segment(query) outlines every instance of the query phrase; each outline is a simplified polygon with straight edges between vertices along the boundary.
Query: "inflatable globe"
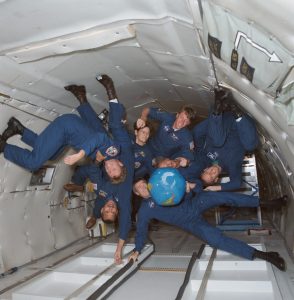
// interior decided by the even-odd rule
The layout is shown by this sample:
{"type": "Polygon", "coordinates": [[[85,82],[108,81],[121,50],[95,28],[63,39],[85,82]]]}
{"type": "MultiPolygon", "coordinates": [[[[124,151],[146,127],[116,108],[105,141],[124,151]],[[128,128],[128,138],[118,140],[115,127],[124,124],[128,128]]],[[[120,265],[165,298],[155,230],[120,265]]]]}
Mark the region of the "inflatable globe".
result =
{"type": "Polygon", "coordinates": [[[182,199],[185,193],[186,183],[184,178],[177,169],[171,168],[159,168],[153,172],[149,180],[148,185],[148,189],[152,197],[157,204],[163,206],[172,206],[178,204],[182,199]]]}

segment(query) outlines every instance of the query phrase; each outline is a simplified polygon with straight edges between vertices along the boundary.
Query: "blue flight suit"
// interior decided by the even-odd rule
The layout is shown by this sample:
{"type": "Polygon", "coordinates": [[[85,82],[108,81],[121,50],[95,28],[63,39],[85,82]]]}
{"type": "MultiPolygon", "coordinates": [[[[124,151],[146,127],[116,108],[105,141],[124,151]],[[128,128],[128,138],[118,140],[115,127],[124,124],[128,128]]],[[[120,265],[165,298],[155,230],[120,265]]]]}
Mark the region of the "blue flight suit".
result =
{"type": "Polygon", "coordinates": [[[198,156],[198,160],[208,167],[214,163],[220,165],[223,171],[229,174],[230,180],[229,182],[220,184],[223,191],[227,191],[237,189],[241,186],[242,178],[242,164],[245,152],[254,150],[258,144],[258,135],[253,121],[248,116],[244,116],[237,122],[231,112],[226,112],[219,115],[210,114],[209,118],[196,125],[193,130],[193,135],[196,146],[196,155],[198,156]]]}
{"type": "Polygon", "coordinates": [[[116,202],[118,208],[120,208],[120,204],[118,196],[118,185],[112,184],[107,175],[98,165],[92,164],[87,164],[89,165],[84,165],[77,168],[72,178],[72,182],[79,185],[83,185],[88,178],[94,185],[94,191],[96,195],[95,203],[94,207],[93,214],[96,218],[101,218],[101,210],[108,200],[112,200],[116,202]]]}
{"type": "Polygon", "coordinates": [[[209,192],[202,192],[190,199],[184,199],[179,205],[171,207],[164,207],[156,205],[152,198],[147,199],[143,201],[138,214],[135,244],[135,250],[139,252],[142,250],[148,231],[148,224],[153,218],[168,224],[175,225],[198,237],[211,246],[251,260],[255,249],[243,242],[226,236],[217,228],[211,225],[203,218],[202,213],[208,209],[224,204],[232,206],[245,207],[257,207],[259,204],[259,198],[257,197],[234,193],[225,192],[221,193],[209,192]]]}
{"type": "Polygon", "coordinates": [[[155,136],[151,137],[148,143],[152,152],[153,157],[165,157],[169,158],[174,159],[178,157],[184,157],[189,160],[193,160],[193,154],[194,144],[192,135],[188,129],[184,128],[177,130],[173,130],[173,124],[176,118],[175,114],[163,112],[156,108],[150,108],[148,116],[149,117],[160,122],[160,125],[156,132],[155,136]]]}
{"type": "Polygon", "coordinates": [[[133,142],[134,162],[134,179],[142,178],[146,176],[146,175],[150,175],[154,170],[152,166],[152,154],[150,150],[148,145],[146,144],[142,146],[136,143],[134,138],[133,142]]]}
{"type": "Polygon", "coordinates": [[[98,150],[104,155],[112,157],[116,155],[119,151],[119,149],[107,135],[103,133],[98,134],[91,128],[80,118],[76,115],[72,114],[66,114],[57,118],[46,127],[40,135],[36,134],[29,129],[25,129],[22,137],[22,141],[29,144],[34,149],[31,151],[27,150],[14,145],[6,144],[4,151],[4,157],[9,160],[25,168],[33,171],[39,169],[46,161],[55,157],[63,150],[65,146],[70,146],[78,150],[84,150],[86,155],[94,159],[98,150]],[[111,149],[115,149],[115,152],[109,151],[111,149]]]}
{"type": "Polygon", "coordinates": [[[203,171],[211,162],[201,151],[195,151],[194,154],[194,160],[190,161],[188,166],[186,167],[179,167],[178,169],[179,171],[186,180],[190,182],[195,182],[199,180],[200,176],[203,171]]]}
{"type": "Polygon", "coordinates": [[[187,182],[191,183],[195,183],[196,185],[195,189],[194,190],[195,193],[199,193],[203,191],[203,184],[201,180],[200,181],[199,177],[200,176],[196,177],[194,172],[189,172],[189,170],[186,170],[190,167],[182,168],[181,166],[178,170],[182,176],[183,176],[186,181],[187,182]]]}
{"type": "MultiPolygon", "coordinates": [[[[100,187],[107,195],[105,198],[113,196],[118,205],[119,213],[119,238],[123,240],[127,240],[128,233],[131,227],[131,201],[132,187],[134,172],[134,158],[132,142],[125,126],[122,121],[124,118],[125,112],[124,105],[110,101],[109,104],[109,130],[111,133],[116,144],[120,146],[120,154],[118,158],[124,165],[126,167],[127,173],[125,181],[119,184],[113,184],[105,179],[107,183],[104,182],[100,187]]],[[[96,113],[88,103],[86,103],[79,106],[77,109],[81,117],[97,132],[106,132],[106,131],[96,113]]],[[[96,201],[97,203],[94,210],[94,214],[99,217],[101,207],[103,206],[102,202],[96,201]]]]}

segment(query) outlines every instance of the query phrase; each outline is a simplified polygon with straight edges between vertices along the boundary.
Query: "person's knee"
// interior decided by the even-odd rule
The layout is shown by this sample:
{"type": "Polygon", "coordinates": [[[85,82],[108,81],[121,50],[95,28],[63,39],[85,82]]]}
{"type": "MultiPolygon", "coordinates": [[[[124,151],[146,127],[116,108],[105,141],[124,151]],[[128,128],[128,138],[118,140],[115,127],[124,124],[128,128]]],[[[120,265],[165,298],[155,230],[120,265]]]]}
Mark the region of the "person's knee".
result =
{"type": "Polygon", "coordinates": [[[42,165],[43,164],[34,163],[30,163],[29,166],[30,171],[32,171],[33,172],[38,170],[42,165]]]}
{"type": "Polygon", "coordinates": [[[29,159],[27,160],[29,169],[32,171],[36,171],[37,170],[43,165],[44,161],[45,160],[38,158],[40,157],[32,156],[31,159],[29,159]]]}
{"type": "Polygon", "coordinates": [[[222,235],[218,229],[216,228],[211,229],[213,228],[204,227],[201,231],[200,234],[202,239],[210,245],[211,247],[218,248],[220,247],[223,241],[222,236],[222,235]]]}

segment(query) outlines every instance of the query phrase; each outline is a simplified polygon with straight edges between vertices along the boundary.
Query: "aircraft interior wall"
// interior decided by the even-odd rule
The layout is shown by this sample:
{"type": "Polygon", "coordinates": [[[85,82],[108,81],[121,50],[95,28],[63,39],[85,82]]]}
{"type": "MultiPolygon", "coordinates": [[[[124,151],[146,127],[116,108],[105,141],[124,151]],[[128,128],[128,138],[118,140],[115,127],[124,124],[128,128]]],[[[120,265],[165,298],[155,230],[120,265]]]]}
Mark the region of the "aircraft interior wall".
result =
{"type": "MultiPolygon", "coordinates": [[[[56,0],[34,1],[34,0],[0,1],[0,117],[0,131],[4,130],[10,117],[15,116],[26,126],[39,133],[56,117],[65,113],[76,113],[77,101],[63,87],[69,84],[82,84],[86,86],[88,99],[98,113],[107,107],[107,98],[104,90],[95,79],[95,75],[103,73],[108,74],[113,78],[121,102],[125,103],[130,125],[137,118],[143,107],[153,105],[175,113],[183,104],[193,106],[197,111],[199,120],[206,118],[213,101],[213,87],[217,84],[231,89],[239,106],[251,115],[256,122],[260,136],[260,144],[257,151],[259,175],[261,179],[260,193],[265,201],[287,195],[289,200],[287,207],[277,212],[269,211],[268,216],[283,235],[290,252],[294,253],[294,130],[294,103],[293,99],[294,83],[293,61],[294,47],[293,33],[294,25],[294,7],[291,0],[280,1],[162,0],[110,0],[106,1],[98,0],[56,0]]],[[[73,203],[65,203],[66,194],[62,186],[69,181],[74,169],[63,163],[64,154],[58,160],[46,163],[55,169],[51,182],[41,185],[31,184],[32,173],[7,161],[1,153],[0,160],[0,273],[42,257],[76,241],[87,235],[84,225],[87,206],[80,198],[73,203]]],[[[17,136],[10,139],[9,143],[25,146],[17,136]]]]}

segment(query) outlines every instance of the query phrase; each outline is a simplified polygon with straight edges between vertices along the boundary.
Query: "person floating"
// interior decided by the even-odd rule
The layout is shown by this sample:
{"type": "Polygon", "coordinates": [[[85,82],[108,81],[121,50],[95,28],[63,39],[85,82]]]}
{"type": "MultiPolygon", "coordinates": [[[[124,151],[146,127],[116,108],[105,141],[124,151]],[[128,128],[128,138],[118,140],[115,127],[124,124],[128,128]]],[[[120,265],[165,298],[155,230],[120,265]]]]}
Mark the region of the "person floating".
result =
{"type": "Polygon", "coordinates": [[[193,138],[190,132],[186,127],[190,124],[192,119],[194,119],[196,114],[192,108],[185,105],[177,114],[172,114],[167,112],[163,112],[161,109],[155,108],[143,108],[140,119],[142,128],[144,126],[148,118],[159,121],[160,125],[156,133],[149,141],[150,149],[154,158],[161,157],[167,157],[173,159],[183,157],[189,160],[193,159],[193,153],[194,145],[193,138]]]}
{"type": "MultiPolygon", "coordinates": [[[[121,259],[122,249],[131,227],[131,201],[132,185],[134,174],[134,160],[133,145],[129,134],[125,125],[125,108],[118,100],[115,88],[112,80],[108,75],[104,74],[96,77],[97,81],[104,86],[108,96],[109,104],[109,130],[112,135],[114,141],[120,148],[119,158],[125,169],[125,175],[124,180],[117,182],[110,181],[101,174],[101,170],[95,166],[83,167],[83,171],[86,171],[97,186],[96,194],[98,194],[95,203],[94,213],[87,223],[87,229],[95,224],[97,218],[101,217],[108,222],[114,222],[119,215],[119,239],[114,257],[116,263],[121,263],[121,259]]],[[[74,94],[81,104],[77,109],[81,117],[84,121],[90,127],[98,133],[107,133],[101,121],[87,100],[85,86],[71,85],[64,88],[74,94]]],[[[74,180],[78,184],[82,184],[87,176],[82,175],[79,179],[77,173],[74,180]]]]}
{"type": "Polygon", "coordinates": [[[99,161],[106,160],[105,163],[111,171],[110,177],[120,177],[122,170],[119,159],[117,159],[120,149],[106,133],[98,133],[85,123],[79,116],[72,114],[65,114],[52,121],[39,135],[22,125],[20,121],[13,117],[9,120],[7,128],[0,137],[0,153],[4,152],[4,157],[14,163],[33,172],[39,168],[48,160],[56,159],[66,146],[70,146],[79,152],[65,157],[64,162],[70,166],[86,156],[99,161]],[[16,134],[21,135],[21,140],[33,148],[32,151],[7,143],[8,139],[16,134]]]}
{"type": "Polygon", "coordinates": [[[212,247],[231,253],[250,260],[258,258],[268,261],[282,271],[286,271],[286,265],[284,259],[280,256],[278,252],[268,252],[260,251],[249,245],[236,239],[228,237],[221,232],[221,230],[211,225],[204,219],[203,214],[206,210],[216,207],[220,205],[225,205],[241,207],[258,207],[260,198],[252,196],[230,192],[214,193],[216,192],[201,192],[193,196],[189,193],[182,201],[179,205],[170,207],[165,207],[157,205],[151,197],[147,187],[147,182],[143,179],[136,182],[133,188],[134,193],[144,198],[140,207],[137,219],[137,227],[135,241],[135,248],[129,258],[130,259],[136,260],[144,246],[148,231],[148,224],[152,219],[156,219],[165,223],[177,226],[201,239],[212,247]]]}
{"type": "Polygon", "coordinates": [[[258,146],[258,137],[256,128],[252,119],[248,116],[242,113],[236,105],[230,92],[222,89],[215,90],[215,104],[212,112],[207,119],[201,122],[194,127],[192,133],[196,145],[195,154],[195,158],[198,162],[198,166],[194,169],[199,171],[199,164],[206,166],[200,176],[207,190],[214,191],[230,191],[240,188],[242,181],[242,164],[246,151],[252,151],[258,146]],[[225,172],[229,175],[230,181],[228,182],[217,184],[221,172],[225,172]]]}

